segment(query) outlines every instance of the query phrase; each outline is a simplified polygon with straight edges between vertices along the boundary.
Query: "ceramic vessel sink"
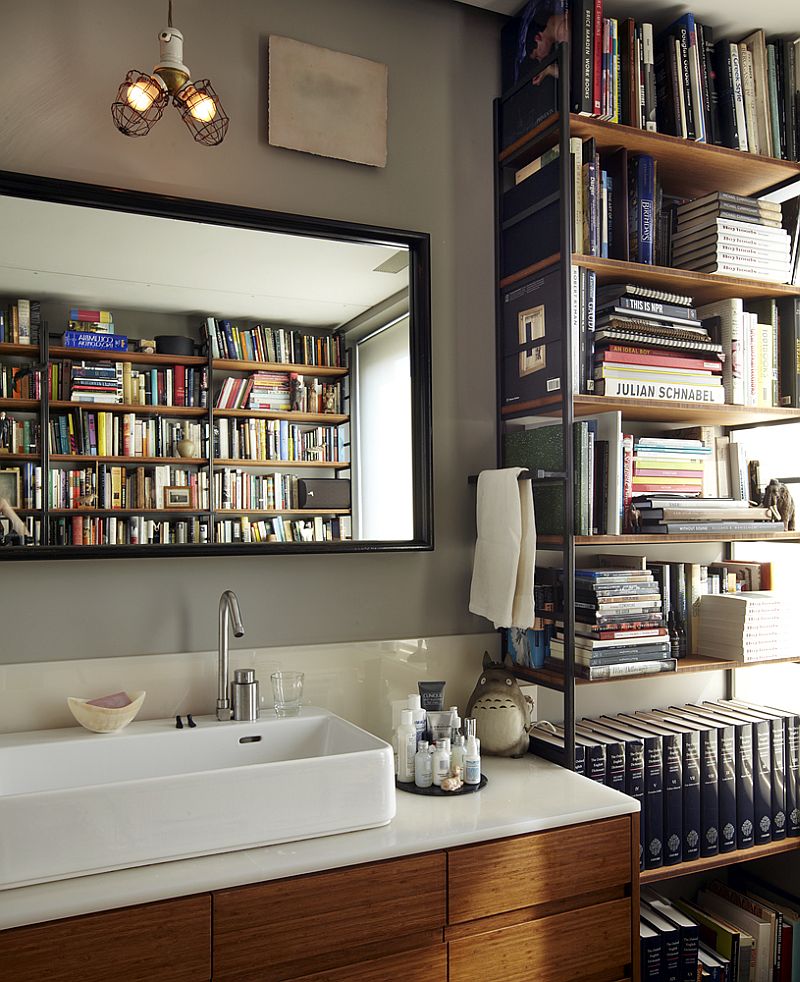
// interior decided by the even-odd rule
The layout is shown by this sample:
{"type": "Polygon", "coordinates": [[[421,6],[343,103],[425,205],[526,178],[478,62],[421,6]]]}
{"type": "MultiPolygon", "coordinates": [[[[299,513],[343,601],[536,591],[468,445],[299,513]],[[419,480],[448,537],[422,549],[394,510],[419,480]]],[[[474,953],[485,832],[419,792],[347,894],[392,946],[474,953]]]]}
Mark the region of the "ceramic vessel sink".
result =
{"type": "Polygon", "coordinates": [[[137,721],[119,733],[93,734],[78,728],[0,735],[0,889],[89,873],[346,832],[387,824],[396,813],[392,750],[386,743],[327,711],[304,706],[299,716],[279,719],[270,713],[255,722],[218,722],[212,717],[198,718],[196,728],[176,730],[174,721],[137,721]]]}

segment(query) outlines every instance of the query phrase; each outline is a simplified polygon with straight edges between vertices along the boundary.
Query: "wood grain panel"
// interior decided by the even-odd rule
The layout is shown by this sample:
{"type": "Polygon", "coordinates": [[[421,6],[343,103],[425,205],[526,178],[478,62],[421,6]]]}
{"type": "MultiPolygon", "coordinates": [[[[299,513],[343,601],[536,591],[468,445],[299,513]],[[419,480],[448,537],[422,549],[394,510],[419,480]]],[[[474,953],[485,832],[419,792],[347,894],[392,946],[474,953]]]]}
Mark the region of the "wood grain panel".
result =
{"type": "Polygon", "coordinates": [[[631,963],[631,901],[626,899],[553,916],[449,944],[449,982],[581,982],[585,979],[616,979],[628,974],[627,966],[631,963]]]}
{"type": "Polygon", "coordinates": [[[524,907],[551,902],[632,881],[630,816],[615,818],[448,851],[449,924],[453,924],[524,907]]]}
{"type": "Polygon", "coordinates": [[[405,982],[447,982],[447,945],[441,944],[437,946],[368,961],[329,971],[325,971],[301,977],[297,982],[390,982],[390,980],[401,979],[405,982]]]}
{"type": "Polygon", "coordinates": [[[248,979],[277,980],[301,977],[403,949],[408,950],[442,940],[446,913],[445,855],[441,852],[289,879],[214,893],[214,953],[215,979],[242,981],[248,979]]]}
{"type": "Polygon", "coordinates": [[[15,982],[125,982],[207,982],[211,977],[211,896],[203,895],[8,930],[0,933],[0,978],[15,982]]]}

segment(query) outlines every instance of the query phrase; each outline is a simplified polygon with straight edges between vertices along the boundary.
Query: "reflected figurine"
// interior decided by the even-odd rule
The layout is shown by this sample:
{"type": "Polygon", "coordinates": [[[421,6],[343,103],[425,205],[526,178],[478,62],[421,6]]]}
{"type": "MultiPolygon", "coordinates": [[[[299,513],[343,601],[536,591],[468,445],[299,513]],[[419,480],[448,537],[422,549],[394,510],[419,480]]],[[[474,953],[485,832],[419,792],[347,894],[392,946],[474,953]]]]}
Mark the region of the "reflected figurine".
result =
{"type": "Polygon", "coordinates": [[[8,417],[6,411],[0,411],[0,453],[6,453],[10,452],[12,439],[12,429],[13,423],[12,419],[8,417]]]}

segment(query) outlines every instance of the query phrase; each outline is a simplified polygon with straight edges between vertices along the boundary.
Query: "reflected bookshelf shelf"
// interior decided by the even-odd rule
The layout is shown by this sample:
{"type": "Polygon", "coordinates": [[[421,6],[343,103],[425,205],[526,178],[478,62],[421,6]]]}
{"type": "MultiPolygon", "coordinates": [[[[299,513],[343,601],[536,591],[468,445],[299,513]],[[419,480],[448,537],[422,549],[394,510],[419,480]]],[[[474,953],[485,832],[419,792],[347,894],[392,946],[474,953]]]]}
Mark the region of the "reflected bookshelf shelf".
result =
{"type": "MultiPolygon", "coordinates": [[[[648,544],[753,541],[784,541],[793,542],[800,541],[800,531],[755,532],[701,533],[680,535],[654,534],[596,535],[574,535],[575,546],[620,546],[648,544]]],[[[563,547],[563,540],[562,536],[544,535],[537,538],[537,548],[544,550],[548,549],[561,551],[563,547]]]]}

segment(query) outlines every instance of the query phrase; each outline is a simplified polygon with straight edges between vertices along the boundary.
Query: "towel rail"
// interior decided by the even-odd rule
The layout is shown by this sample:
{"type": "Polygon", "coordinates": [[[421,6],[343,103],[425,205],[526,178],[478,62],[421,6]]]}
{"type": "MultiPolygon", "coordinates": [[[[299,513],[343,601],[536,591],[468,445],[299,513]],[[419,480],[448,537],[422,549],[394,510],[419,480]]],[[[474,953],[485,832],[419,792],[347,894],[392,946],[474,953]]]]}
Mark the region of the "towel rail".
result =
{"type": "MultiPolygon", "coordinates": [[[[524,470],[518,476],[518,480],[523,481],[530,481],[534,483],[553,481],[566,481],[566,473],[559,471],[549,471],[538,469],[536,471],[524,470]]],[[[478,479],[478,475],[470,475],[468,479],[469,484],[477,484],[478,479]]]]}

